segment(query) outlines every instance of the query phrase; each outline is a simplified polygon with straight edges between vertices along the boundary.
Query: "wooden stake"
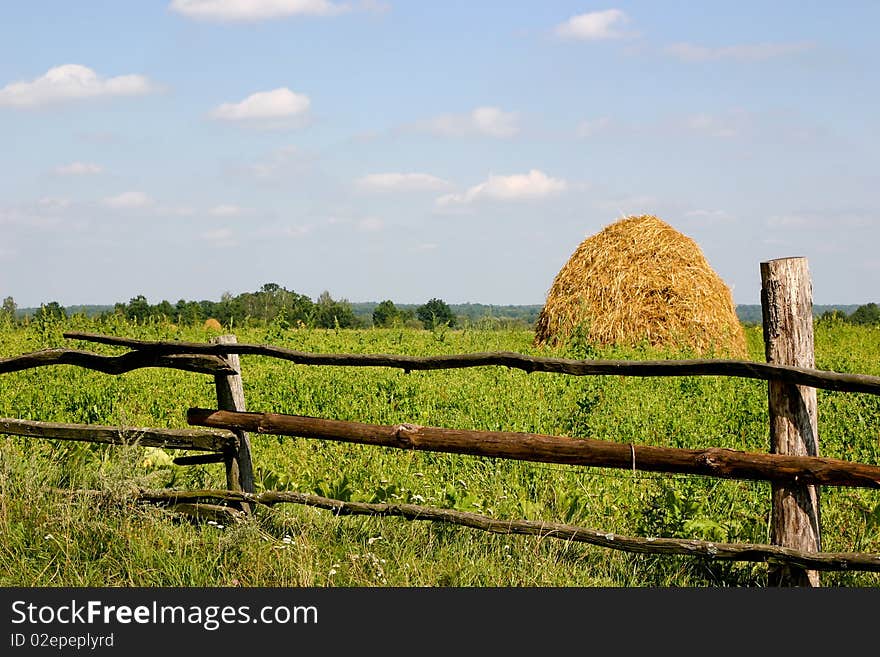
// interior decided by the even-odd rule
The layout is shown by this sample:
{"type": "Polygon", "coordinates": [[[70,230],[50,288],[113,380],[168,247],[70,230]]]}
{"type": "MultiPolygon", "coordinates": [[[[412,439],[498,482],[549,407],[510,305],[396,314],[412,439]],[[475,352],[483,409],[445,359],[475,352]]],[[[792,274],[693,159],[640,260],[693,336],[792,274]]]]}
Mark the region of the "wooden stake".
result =
{"type": "MultiPolygon", "coordinates": [[[[807,260],[803,258],[784,258],[761,263],[763,330],[766,360],[770,363],[808,368],[814,368],[812,289],[807,260]]],[[[819,456],[816,389],[779,381],[769,381],[768,388],[771,452],[777,454],[819,456]]],[[[821,551],[819,493],[818,486],[774,482],[771,486],[772,498],[771,521],[771,544],[809,552],[821,551]]],[[[821,586],[818,571],[781,564],[770,566],[770,585],[813,587],[821,586]]]]}
{"type": "MultiPolygon", "coordinates": [[[[255,485],[248,433],[236,429],[237,445],[234,449],[226,452],[226,464],[227,488],[232,491],[243,491],[249,493],[255,492],[255,485]]],[[[216,375],[215,380],[218,408],[224,410],[245,411],[245,403],[239,356],[235,354],[226,354],[225,358],[231,367],[235,369],[237,373],[233,375],[216,375]]],[[[235,335],[221,335],[211,340],[213,344],[227,344],[236,343],[237,339],[235,335]]]]}

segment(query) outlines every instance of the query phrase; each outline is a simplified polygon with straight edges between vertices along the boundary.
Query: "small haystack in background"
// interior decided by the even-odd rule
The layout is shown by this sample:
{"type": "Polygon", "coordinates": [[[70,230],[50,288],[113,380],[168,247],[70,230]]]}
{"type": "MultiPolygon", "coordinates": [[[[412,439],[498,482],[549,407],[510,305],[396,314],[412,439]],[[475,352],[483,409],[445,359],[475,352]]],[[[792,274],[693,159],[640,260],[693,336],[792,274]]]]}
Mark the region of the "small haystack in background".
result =
{"type": "Polygon", "coordinates": [[[555,278],[537,322],[535,345],[563,345],[580,324],[590,342],[599,345],[631,346],[646,342],[655,347],[689,351],[720,357],[743,358],[748,356],[744,332],[736,313],[730,290],[711,268],[695,242],[656,217],[645,215],[623,218],[583,241],[555,278]]]}

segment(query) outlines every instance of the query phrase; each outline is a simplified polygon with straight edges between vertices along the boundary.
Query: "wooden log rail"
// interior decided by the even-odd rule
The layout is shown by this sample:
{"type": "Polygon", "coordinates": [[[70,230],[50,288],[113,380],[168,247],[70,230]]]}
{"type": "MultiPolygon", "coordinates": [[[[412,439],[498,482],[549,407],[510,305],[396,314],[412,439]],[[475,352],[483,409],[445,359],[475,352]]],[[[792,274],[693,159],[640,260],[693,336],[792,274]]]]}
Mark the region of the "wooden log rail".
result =
{"type": "Polygon", "coordinates": [[[619,375],[644,377],[695,376],[715,375],[779,381],[822,389],[880,395],[880,376],[853,374],[741,360],[708,359],[656,360],[651,361],[583,360],[529,356],[512,352],[493,352],[421,357],[385,354],[318,354],[298,351],[276,346],[244,343],[217,345],[176,341],[146,341],[80,332],[64,332],[66,338],[131,348],[138,352],[167,355],[181,353],[213,355],[240,354],[267,356],[305,365],[377,367],[399,368],[405,371],[449,369],[485,366],[501,366],[532,372],[562,373],[572,375],[619,375]]]}
{"type": "Polygon", "coordinates": [[[191,372],[216,375],[235,374],[235,370],[218,355],[186,353],[171,354],[154,351],[134,351],[118,356],[102,355],[78,350],[60,349],[48,349],[8,358],[0,359],[0,374],[53,365],[72,365],[114,375],[126,373],[139,368],[160,367],[176,369],[191,372]]]}
{"type": "Polygon", "coordinates": [[[319,496],[287,491],[273,491],[256,494],[216,490],[174,491],[163,490],[153,491],[142,490],[136,497],[141,501],[166,504],[187,504],[196,508],[208,501],[231,503],[246,503],[269,506],[286,503],[300,504],[332,511],[338,515],[398,516],[411,520],[445,522],[500,534],[519,534],[582,542],[631,553],[700,556],[715,560],[784,563],[817,570],[843,570],[880,572],[880,554],[829,552],[808,552],[785,547],[748,543],[728,543],[676,538],[635,537],[572,525],[549,522],[495,518],[471,512],[409,504],[381,504],[344,501],[319,496]]]}
{"type": "Polygon", "coordinates": [[[211,431],[187,429],[171,429],[141,428],[59,423],[0,418],[0,434],[63,440],[92,442],[108,444],[136,444],[145,447],[213,452],[222,452],[235,445],[236,441],[235,435],[228,431],[211,431]]]}
{"type": "Polygon", "coordinates": [[[701,475],[724,478],[852,487],[880,488],[880,466],[856,463],[830,458],[745,452],[721,448],[697,449],[670,448],[627,444],[608,441],[514,432],[460,430],[404,424],[387,426],[283,414],[244,412],[191,408],[187,411],[187,423],[192,425],[267,434],[284,435],[399,448],[538,462],[701,475]]]}

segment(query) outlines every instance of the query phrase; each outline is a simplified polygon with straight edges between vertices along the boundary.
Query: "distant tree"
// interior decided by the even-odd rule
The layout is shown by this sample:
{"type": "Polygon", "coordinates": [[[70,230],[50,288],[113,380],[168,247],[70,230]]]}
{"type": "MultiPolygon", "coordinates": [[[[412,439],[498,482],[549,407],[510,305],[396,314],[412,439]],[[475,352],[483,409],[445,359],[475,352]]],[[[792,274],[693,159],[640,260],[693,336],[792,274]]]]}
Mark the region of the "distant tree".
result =
{"type": "Polygon", "coordinates": [[[249,317],[267,322],[271,322],[283,314],[287,321],[294,323],[300,322],[307,323],[313,312],[313,302],[309,297],[287,289],[276,283],[266,283],[257,292],[241,294],[229,301],[233,313],[243,319],[249,317]]]}
{"type": "Polygon", "coordinates": [[[455,327],[457,319],[446,302],[438,298],[432,298],[426,303],[420,306],[416,310],[416,315],[426,329],[432,329],[443,324],[450,327],[455,327]]]}
{"type": "Polygon", "coordinates": [[[350,303],[346,300],[334,300],[328,291],[324,291],[319,296],[314,305],[312,316],[312,324],[318,328],[352,328],[358,326],[358,321],[354,314],[350,303]]]}
{"type": "Polygon", "coordinates": [[[34,313],[34,320],[38,322],[57,320],[63,320],[67,318],[67,311],[57,301],[53,301],[47,304],[41,304],[40,308],[34,313]]]}
{"type": "Polygon", "coordinates": [[[849,323],[860,325],[880,325],[880,307],[875,303],[869,303],[858,307],[848,318],[849,323]]]}
{"type": "Polygon", "coordinates": [[[2,308],[2,312],[3,316],[11,320],[15,319],[15,314],[17,309],[17,305],[12,296],[7,296],[3,301],[2,308]]]}
{"type": "Polygon", "coordinates": [[[133,320],[145,321],[151,314],[151,309],[146,297],[143,295],[138,295],[131,299],[125,307],[125,313],[127,318],[133,320]]]}
{"type": "Polygon", "coordinates": [[[167,320],[170,320],[174,318],[175,312],[174,306],[171,305],[169,301],[163,300],[151,309],[152,316],[161,317],[167,320]]]}
{"type": "Polygon", "coordinates": [[[829,323],[839,323],[848,321],[848,317],[844,311],[837,309],[825,310],[819,317],[819,321],[829,323]]]}
{"type": "MultiPolygon", "coordinates": [[[[293,291],[285,291],[284,306],[288,319],[292,322],[299,322],[303,324],[307,324],[314,311],[314,303],[311,298],[306,295],[300,294],[293,291]]],[[[349,312],[351,310],[349,305],[349,312]]]]}
{"type": "Polygon", "coordinates": [[[384,300],[376,306],[372,314],[373,325],[377,327],[388,327],[392,326],[401,319],[401,314],[395,305],[392,300],[384,300]]]}
{"type": "Polygon", "coordinates": [[[194,301],[187,301],[181,298],[176,304],[174,308],[174,312],[176,316],[176,320],[178,324],[191,325],[202,321],[207,318],[202,317],[200,305],[194,301]]]}

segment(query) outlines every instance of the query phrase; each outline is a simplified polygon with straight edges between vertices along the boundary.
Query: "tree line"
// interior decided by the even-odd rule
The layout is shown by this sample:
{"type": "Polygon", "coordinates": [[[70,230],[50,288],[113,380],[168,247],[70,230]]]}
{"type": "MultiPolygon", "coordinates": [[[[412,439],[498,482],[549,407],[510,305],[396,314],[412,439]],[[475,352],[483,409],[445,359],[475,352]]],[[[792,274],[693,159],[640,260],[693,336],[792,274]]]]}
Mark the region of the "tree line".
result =
{"type": "Polygon", "coordinates": [[[823,312],[819,319],[825,321],[839,321],[856,325],[861,325],[880,326],[880,306],[875,303],[869,303],[858,306],[852,313],[847,314],[839,310],[832,310],[823,312]]]}
{"type": "MultiPolygon", "coordinates": [[[[259,290],[235,295],[224,293],[219,301],[195,301],[180,299],[174,305],[166,300],[151,305],[144,295],[135,296],[126,303],[119,303],[88,315],[106,319],[118,315],[132,321],[166,321],[181,324],[195,324],[213,318],[228,327],[250,323],[275,323],[282,327],[346,328],[379,327],[433,328],[475,325],[486,328],[524,328],[533,326],[541,306],[492,306],[480,304],[459,304],[453,307],[438,297],[421,304],[395,304],[390,298],[377,303],[352,303],[345,299],[334,299],[327,290],[314,299],[274,283],[266,283],[259,290]]],[[[833,321],[856,325],[880,326],[880,308],[876,302],[859,305],[850,313],[840,309],[823,310],[816,307],[816,321],[833,321]]],[[[63,307],[56,300],[42,305],[29,314],[29,320],[63,319],[80,311],[81,307],[63,307]]],[[[0,309],[0,319],[14,323],[22,314],[12,296],[6,296],[0,309]]],[[[737,310],[744,324],[755,323],[750,316],[744,316],[737,310]]],[[[760,319],[760,306],[756,306],[758,314],[760,319]]]]}
{"type": "MultiPolygon", "coordinates": [[[[281,328],[298,327],[323,328],[359,328],[371,325],[378,327],[414,327],[432,329],[442,326],[454,328],[458,325],[458,319],[446,302],[438,298],[433,298],[415,308],[398,308],[392,300],[385,300],[376,305],[369,320],[354,313],[352,304],[346,299],[334,299],[328,291],[323,291],[316,300],[275,283],[266,283],[259,290],[235,295],[224,293],[219,301],[204,300],[198,301],[180,299],[175,305],[166,300],[152,305],[144,295],[138,295],[125,302],[116,303],[112,308],[96,315],[100,319],[107,319],[118,315],[135,322],[164,321],[185,325],[200,323],[212,318],[227,327],[251,323],[277,323],[281,328]]],[[[69,317],[67,310],[56,301],[40,305],[29,319],[34,321],[59,320],[69,317]]],[[[15,321],[17,305],[11,295],[3,301],[2,312],[6,320],[15,321]]]]}

